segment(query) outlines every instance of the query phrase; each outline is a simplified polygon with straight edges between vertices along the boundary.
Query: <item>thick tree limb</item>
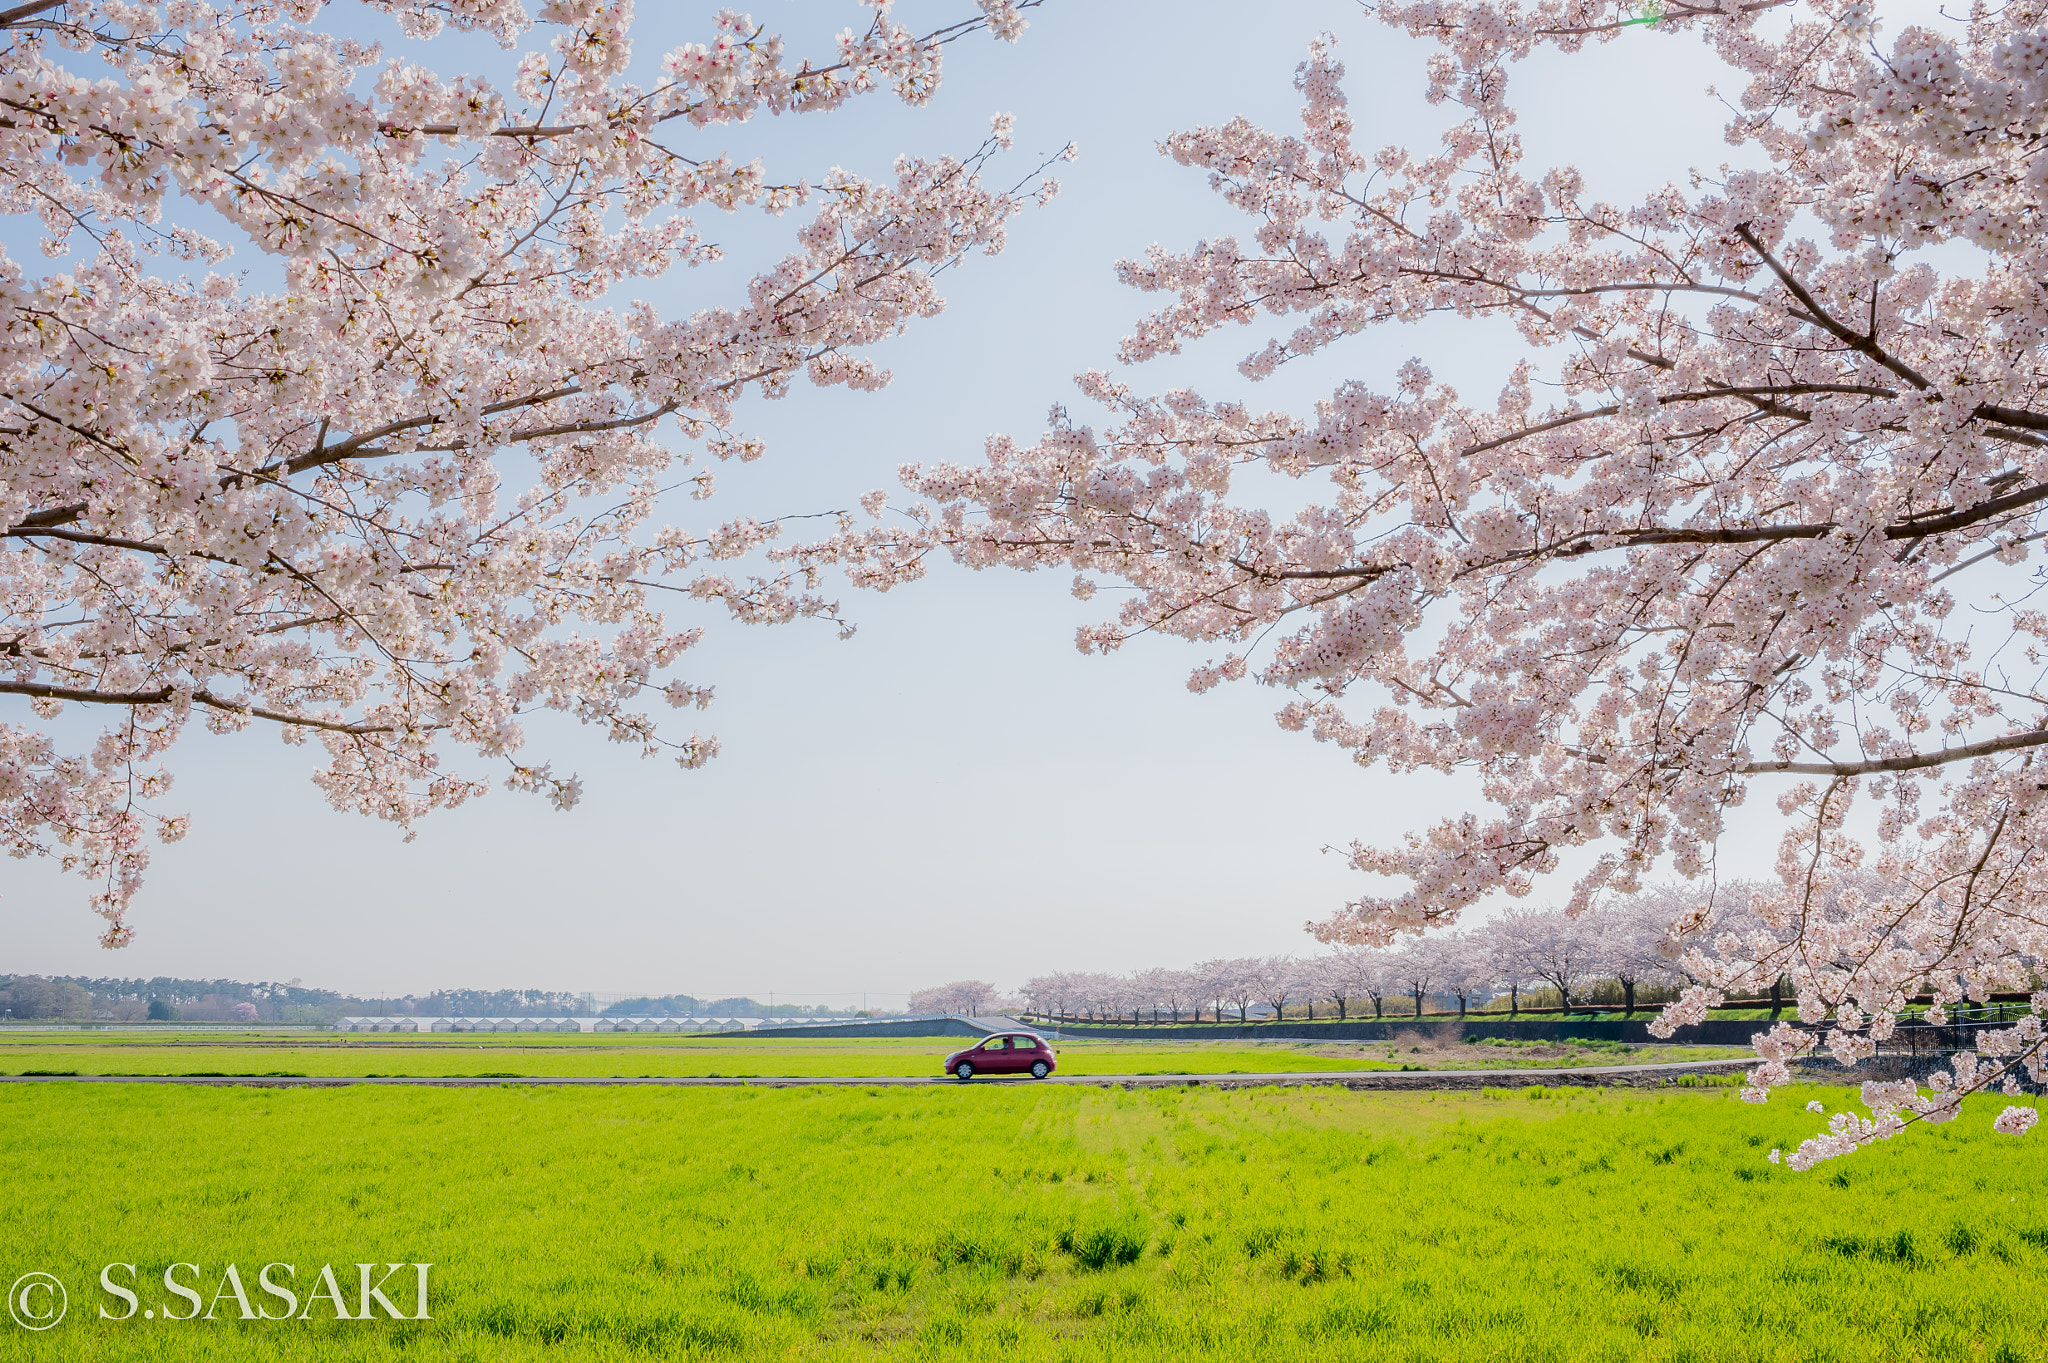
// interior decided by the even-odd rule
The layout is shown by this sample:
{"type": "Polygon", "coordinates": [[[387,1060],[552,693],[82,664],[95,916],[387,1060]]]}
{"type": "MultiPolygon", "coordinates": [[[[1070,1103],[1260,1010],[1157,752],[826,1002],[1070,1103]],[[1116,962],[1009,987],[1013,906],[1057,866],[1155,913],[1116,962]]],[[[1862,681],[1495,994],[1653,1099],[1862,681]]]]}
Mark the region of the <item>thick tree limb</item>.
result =
{"type": "Polygon", "coordinates": [[[32,2],[21,4],[0,12],[0,28],[11,27],[23,21],[50,10],[62,7],[66,0],[32,0],[32,2]]]}

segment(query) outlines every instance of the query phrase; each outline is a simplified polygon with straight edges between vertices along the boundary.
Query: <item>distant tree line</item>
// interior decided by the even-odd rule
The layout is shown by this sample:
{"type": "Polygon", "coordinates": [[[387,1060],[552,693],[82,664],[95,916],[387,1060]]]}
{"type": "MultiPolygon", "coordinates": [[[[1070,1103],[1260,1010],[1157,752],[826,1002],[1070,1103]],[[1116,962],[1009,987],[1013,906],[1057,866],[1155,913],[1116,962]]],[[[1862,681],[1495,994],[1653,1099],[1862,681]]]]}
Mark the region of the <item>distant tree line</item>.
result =
{"type": "Polygon", "coordinates": [[[724,997],[705,1000],[684,993],[657,997],[643,997],[615,1002],[603,1007],[602,1014],[608,1016],[671,1016],[818,1017],[843,1015],[843,1010],[821,1005],[765,1004],[748,996],[724,997]]]}
{"type": "Polygon", "coordinates": [[[910,996],[908,1010],[912,1015],[956,1014],[973,1017],[1016,1011],[1025,1005],[1025,999],[1003,996],[995,985],[982,980],[962,980],[918,991],[910,996]]]}
{"type": "Polygon", "coordinates": [[[580,995],[564,991],[528,990],[445,990],[417,998],[410,996],[396,1002],[404,1006],[390,1010],[400,1015],[463,1017],[470,1016],[518,1017],[591,1015],[596,1010],[580,995]]]}
{"type": "Polygon", "coordinates": [[[822,1006],[777,1003],[771,1007],[746,996],[703,999],[685,994],[640,997],[598,1005],[587,994],[531,989],[491,990],[458,989],[388,998],[355,996],[288,983],[158,977],[153,979],[20,975],[0,977],[0,1020],[251,1022],[326,1024],[348,1015],[537,1017],[548,1016],[825,1016],[838,1011],[822,1006]]]}
{"type": "MultiPolygon", "coordinates": [[[[1696,895],[1679,887],[1649,889],[1577,919],[1557,910],[1512,910],[1471,930],[1418,937],[1392,948],[1344,947],[1313,957],[1218,958],[1184,969],[1155,968],[1122,975],[1093,972],[1053,972],[1028,980],[1022,990],[1028,1009],[1045,1017],[1105,1021],[1247,1021],[1254,1012],[1273,1017],[1421,1016],[1426,1011],[1515,1013],[1530,1008],[1610,1008],[1630,1015],[1672,1001],[1693,980],[1666,928],[1696,895]]],[[[1754,931],[1741,893],[1730,893],[1715,913],[1714,932],[1754,931]]]]}
{"type": "Polygon", "coordinates": [[[296,983],[188,979],[172,977],[143,978],[16,975],[0,977],[0,1019],[20,1019],[136,1021],[159,1020],[315,1023],[328,1021],[366,1003],[331,991],[306,988],[296,983]]]}

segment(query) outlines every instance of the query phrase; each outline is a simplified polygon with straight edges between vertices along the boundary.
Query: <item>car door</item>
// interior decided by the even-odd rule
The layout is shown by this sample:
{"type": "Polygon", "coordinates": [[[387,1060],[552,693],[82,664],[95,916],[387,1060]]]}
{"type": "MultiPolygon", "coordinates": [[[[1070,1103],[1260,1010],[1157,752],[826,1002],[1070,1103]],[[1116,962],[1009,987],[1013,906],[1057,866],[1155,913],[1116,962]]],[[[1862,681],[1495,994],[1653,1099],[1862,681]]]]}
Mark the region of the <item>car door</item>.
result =
{"type": "Polygon", "coordinates": [[[988,1038],[977,1052],[975,1062],[978,1069],[994,1074],[1011,1072],[1014,1067],[1014,1054],[1010,1048],[1010,1038],[1005,1035],[988,1038]]]}
{"type": "Polygon", "coordinates": [[[1012,1036],[1011,1041],[1014,1072],[1028,1072],[1034,1062],[1045,1058],[1046,1053],[1035,1038],[1024,1036],[1012,1036]]]}

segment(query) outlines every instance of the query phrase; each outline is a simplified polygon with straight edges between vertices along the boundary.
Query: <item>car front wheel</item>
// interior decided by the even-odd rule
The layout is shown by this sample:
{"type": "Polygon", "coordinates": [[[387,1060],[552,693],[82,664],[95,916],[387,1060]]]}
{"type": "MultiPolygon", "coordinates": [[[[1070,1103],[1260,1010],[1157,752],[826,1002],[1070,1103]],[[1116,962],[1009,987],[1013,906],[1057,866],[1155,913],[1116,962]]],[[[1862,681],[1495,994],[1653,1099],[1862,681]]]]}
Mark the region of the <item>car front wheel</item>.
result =
{"type": "Polygon", "coordinates": [[[973,1066],[970,1062],[962,1061],[956,1065],[954,1073],[957,1078],[964,1081],[972,1078],[975,1071],[973,1066]]]}
{"type": "Polygon", "coordinates": [[[1032,1077],[1036,1079],[1045,1079],[1050,1071],[1046,1061],[1041,1060],[1033,1063],[1030,1070],[1032,1077]]]}

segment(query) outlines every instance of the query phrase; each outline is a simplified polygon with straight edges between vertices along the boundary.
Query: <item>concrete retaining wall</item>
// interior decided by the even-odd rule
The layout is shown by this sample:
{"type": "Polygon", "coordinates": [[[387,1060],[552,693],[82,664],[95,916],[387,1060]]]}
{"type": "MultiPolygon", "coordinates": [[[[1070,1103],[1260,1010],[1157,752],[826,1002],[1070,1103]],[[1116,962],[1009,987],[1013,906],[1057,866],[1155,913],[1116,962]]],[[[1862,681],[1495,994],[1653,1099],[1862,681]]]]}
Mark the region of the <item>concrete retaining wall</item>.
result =
{"type": "MultiPolygon", "coordinates": [[[[1398,1019],[1235,1024],[1231,1023],[1149,1027],[1094,1025],[1055,1028],[1039,1025],[1037,1031],[1058,1030],[1062,1037],[1072,1039],[1095,1037],[1123,1039],[1313,1041],[1391,1041],[1410,1035],[1434,1044],[1451,1044],[1493,1037],[1530,1041],[1593,1040],[1651,1044],[1659,1041],[1648,1032],[1647,1017],[1643,1021],[1547,1020],[1488,1021],[1449,1019],[1398,1019]]],[[[1711,1021],[1683,1029],[1670,1039],[1670,1044],[1748,1046],[1753,1036],[1769,1028],[1769,1021],[1711,1021]]]]}
{"type": "Polygon", "coordinates": [[[963,1017],[947,1017],[806,1026],[773,1026],[746,1035],[759,1038],[834,1038],[843,1039],[959,1036],[964,1037],[984,1037],[995,1029],[963,1017]]]}
{"type": "MultiPolygon", "coordinates": [[[[1713,1020],[1680,1029],[1668,1040],[1651,1036],[1647,1021],[1543,1020],[1492,1021],[1426,1018],[1421,1020],[1391,1018],[1379,1020],[1319,1021],[1288,1020],[1282,1023],[1217,1024],[1147,1027],[1096,1025],[1059,1028],[1034,1025],[1034,1029],[1072,1039],[1096,1037],[1120,1039],[1318,1041],[1396,1041],[1406,1036],[1418,1039],[1405,1044],[1470,1042],[1492,1037],[1529,1041],[1597,1040],[1642,1044],[1745,1046],[1773,1025],[1768,1019],[1713,1020]]],[[[1926,1056],[1974,1048],[1978,1031],[2010,1023],[1973,1022],[1936,1027],[1918,1023],[1902,1023],[1884,1046],[1887,1051],[1906,1050],[1926,1056]]],[[[1797,1020],[1788,1008],[1785,1020],[1797,1020]]]]}

